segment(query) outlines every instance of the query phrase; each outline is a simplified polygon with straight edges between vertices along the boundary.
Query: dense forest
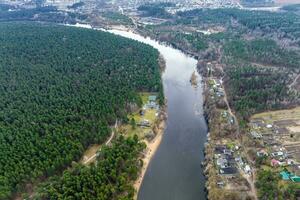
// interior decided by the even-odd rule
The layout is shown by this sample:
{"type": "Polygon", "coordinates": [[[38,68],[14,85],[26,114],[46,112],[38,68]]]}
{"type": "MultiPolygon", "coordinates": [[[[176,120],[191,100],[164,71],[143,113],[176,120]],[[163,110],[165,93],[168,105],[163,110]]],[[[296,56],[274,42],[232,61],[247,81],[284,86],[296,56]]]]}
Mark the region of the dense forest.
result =
{"type": "Polygon", "coordinates": [[[260,31],[266,34],[273,34],[277,33],[279,37],[288,37],[295,40],[298,40],[300,35],[300,18],[297,14],[290,12],[284,12],[280,13],[278,12],[256,11],[250,11],[238,9],[196,9],[190,11],[180,12],[179,11],[177,15],[178,17],[176,21],[177,24],[188,24],[192,25],[203,24],[210,24],[217,25],[228,26],[228,28],[238,29],[242,30],[243,27],[238,27],[238,24],[242,25],[247,28],[251,31],[260,31]]]}
{"type": "Polygon", "coordinates": [[[274,40],[266,39],[257,39],[249,41],[243,40],[233,40],[225,44],[224,49],[225,54],[235,57],[235,59],[241,59],[245,61],[255,62],[260,63],[267,64],[275,66],[280,66],[294,68],[299,68],[300,64],[300,55],[297,51],[287,50],[279,47],[274,40]]]}
{"type": "Polygon", "coordinates": [[[228,90],[229,101],[233,104],[233,106],[239,115],[245,119],[249,117],[254,113],[259,112],[270,109],[277,109],[283,107],[283,102],[286,101],[287,102],[292,101],[293,96],[288,93],[287,82],[287,78],[285,78],[289,75],[285,72],[271,69],[266,69],[249,65],[249,66],[229,67],[226,71],[227,78],[226,83],[228,90]]]}
{"type": "Polygon", "coordinates": [[[246,119],[254,113],[261,112],[266,110],[283,108],[290,104],[291,105],[296,103],[300,95],[289,90],[288,85],[290,81],[290,75],[299,73],[300,59],[300,55],[298,51],[284,49],[278,46],[274,40],[258,39],[249,41],[243,40],[232,40],[224,44],[224,53],[227,67],[225,71],[228,80],[226,85],[228,89],[230,101],[235,109],[242,118],[246,119]]]}
{"type": "Polygon", "coordinates": [[[83,152],[90,144],[103,142],[109,134],[110,130],[109,126],[118,118],[126,120],[127,112],[132,103],[139,105],[141,100],[137,92],[142,91],[158,92],[162,93],[162,88],[158,63],[158,51],[149,46],[104,32],[47,24],[42,24],[27,22],[11,22],[0,24],[0,138],[0,199],[7,199],[15,192],[22,190],[23,185],[28,182],[33,182],[40,177],[53,175],[56,170],[62,170],[74,160],[78,160],[83,152]]]}
{"type": "Polygon", "coordinates": [[[134,191],[131,182],[137,178],[139,167],[143,164],[139,158],[139,154],[145,147],[145,143],[139,143],[137,137],[125,139],[121,137],[114,142],[112,146],[103,148],[99,154],[97,160],[97,164],[89,167],[78,165],[75,166],[71,169],[65,171],[62,177],[57,176],[52,178],[44,184],[40,186],[38,193],[35,198],[38,199],[82,199],[117,200],[129,200],[133,199],[134,191]]]}

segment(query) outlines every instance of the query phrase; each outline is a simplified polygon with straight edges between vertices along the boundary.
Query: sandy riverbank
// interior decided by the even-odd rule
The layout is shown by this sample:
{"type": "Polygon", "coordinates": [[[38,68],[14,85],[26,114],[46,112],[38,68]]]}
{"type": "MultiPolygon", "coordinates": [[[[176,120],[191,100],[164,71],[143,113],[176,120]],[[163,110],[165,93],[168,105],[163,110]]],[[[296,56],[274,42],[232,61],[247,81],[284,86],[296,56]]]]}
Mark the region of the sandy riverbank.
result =
{"type": "Polygon", "coordinates": [[[134,183],[134,185],[133,185],[136,191],[136,193],[134,199],[137,199],[137,196],[145,174],[150,162],[152,158],[159,146],[161,142],[163,134],[165,129],[166,119],[166,114],[165,109],[162,109],[162,113],[160,115],[159,119],[155,128],[153,128],[157,130],[154,130],[156,134],[155,138],[153,138],[150,142],[146,140],[144,140],[147,146],[144,156],[142,159],[143,161],[143,166],[140,172],[140,174],[138,178],[134,183]]]}

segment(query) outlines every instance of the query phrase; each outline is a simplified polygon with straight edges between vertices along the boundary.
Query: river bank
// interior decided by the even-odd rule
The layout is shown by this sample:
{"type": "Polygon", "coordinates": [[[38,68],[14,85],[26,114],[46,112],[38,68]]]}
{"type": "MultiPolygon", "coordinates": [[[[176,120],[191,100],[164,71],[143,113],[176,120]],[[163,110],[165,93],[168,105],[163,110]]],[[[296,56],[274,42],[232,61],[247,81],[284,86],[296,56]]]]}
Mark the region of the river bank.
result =
{"type": "Polygon", "coordinates": [[[222,63],[220,63],[220,59],[212,60],[206,60],[204,59],[198,62],[198,70],[202,75],[204,82],[204,113],[209,129],[208,140],[205,146],[205,162],[203,163],[205,168],[204,172],[207,179],[206,186],[208,193],[208,199],[218,200],[231,199],[257,199],[253,179],[253,170],[251,170],[243,144],[241,140],[240,131],[238,120],[228,102],[225,85],[222,78],[225,76],[222,63]]]}
{"type": "Polygon", "coordinates": [[[158,119],[155,124],[153,128],[153,133],[154,131],[155,137],[150,141],[146,140],[142,140],[146,143],[146,149],[147,150],[142,153],[143,155],[142,159],[143,165],[140,172],[139,176],[136,181],[135,181],[133,186],[136,191],[134,198],[136,200],[138,196],[138,194],[146,172],[152,158],[156,152],[161,142],[165,128],[167,115],[165,105],[161,110],[158,119]]]}
{"type": "Polygon", "coordinates": [[[153,40],[161,42],[164,44],[168,45],[175,49],[182,51],[183,53],[192,57],[196,59],[199,59],[199,53],[195,51],[191,51],[190,49],[182,47],[183,46],[178,45],[175,43],[170,41],[164,40],[163,40],[156,35],[144,29],[134,28],[133,30],[131,27],[130,31],[132,31],[136,33],[145,37],[148,37],[152,39],[153,40]]]}
{"type": "MultiPolygon", "coordinates": [[[[185,54],[190,56],[196,59],[199,59],[199,54],[197,51],[193,51],[187,48],[185,48],[175,43],[169,41],[163,40],[154,34],[153,34],[145,29],[146,28],[138,27],[133,27],[121,25],[108,25],[104,27],[101,27],[97,28],[97,26],[90,25],[91,28],[104,31],[111,30],[123,31],[130,32],[137,34],[146,38],[147,37],[148,37],[152,40],[156,41],[164,45],[167,45],[175,49],[179,50],[185,54]]],[[[76,24],[75,26],[79,27],[88,28],[90,26],[84,25],[76,24]]]]}
{"type": "Polygon", "coordinates": [[[142,173],[142,178],[137,186],[139,190],[137,198],[145,200],[162,199],[182,200],[183,199],[206,199],[205,188],[205,180],[202,174],[202,169],[201,164],[204,159],[203,150],[206,139],[206,124],[203,115],[199,115],[202,111],[202,89],[201,80],[199,79],[198,87],[194,87],[190,81],[192,73],[196,70],[197,60],[180,51],[162,43],[140,35],[131,32],[119,31],[114,30],[110,32],[148,44],[159,50],[166,62],[166,68],[162,76],[165,96],[168,100],[168,105],[166,109],[168,116],[164,133],[163,139],[159,136],[153,144],[156,150],[152,154],[145,172],[142,173]]]}
{"type": "MultiPolygon", "coordinates": [[[[208,126],[208,131],[212,130],[212,133],[216,132],[216,128],[213,125],[218,123],[212,120],[214,116],[213,111],[214,113],[214,108],[212,108],[215,104],[211,102],[215,102],[209,98],[208,92],[209,94],[208,79],[208,74],[204,73],[204,67],[199,64],[201,58],[197,52],[190,51],[189,49],[183,48],[175,44],[165,41],[161,41],[162,42],[167,44],[185,53],[186,54],[191,56],[198,60],[197,69],[198,73],[203,77],[202,81],[203,85],[203,95],[204,99],[203,104],[204,112],[203,112],[206,122],[208,126]]],[[[203,163],[204,168],[203,173],[206,178],[206,182],[205,186],[207,193],[208,199],[214,199],[215,194],[222,193],[223,191],[217,188],[217,182],[215,178],[217,174],[217,170],[213,164],[214,162],[213,155],[215,145],[214,144],[218,140],[211,140],[210,133],[209,131],[208,136],[208,139],[205,146],[203,150],[204,151],[205,159],[203,163]]],[[[155,35],[140,29],[131,30],[146,37],[150,37],[152,39],[160,41],[159,36],[155,36],[155,35]]]]}
{"type": "MultiPolygon", "coordinates": [[[[239,129],[238,121],[232,112],[226,97],[222,96],[221,98],[215,93],[211,94],[212,86],[211,81],[216,81],[215,84],[219,85],[222,92],[225,92],[225,86],[220,83],[224,74],[220,60],[218,57],[214,60],[210,60],[204,59],[205,55],[211,52],[201,52],[201,53],[179,46],[174,43],[167,41],[161,41],[159,36],[146,31],[142,29],[134,30],[134,31],[141,35],[155,40],[160,41],[193,57],[198,60],[197,69],[198,73],[201,75],[203,87],[202,94],[204,99],[203,102],[203,111],[208,127],[209,132],[205,147],[202,149],[205,153],[205,161],[202,163],[204,168],[203,173],[206,178],[206,182],[205,186],[207,193],[207,199],[225,199],[238,197],[238,198],[242,199],[253,196],[252,189],[249,187],[246,179],[248,175],[245,175],[241,168],[240,173],[235,176],[228,176],[234,180],[227,179],[228,175],[221,175],[218,167],[216,167],[215,149],[221,146],[225,146],[229,144],[236,144],[240,147],[240,144],[235,137],[239,129]],[[209,74],[207,70],[211,64],[214,69],[214,74],[209,74]],[[229,113],[226,119],[219,118],[223,112],[229,113]],[[232,117],[233,122],[229,122],[232,117]]],[[[213,47],[213,54],[220,56],[219,51],[213,47]]],[[[243,152],[241,151],[236,153],[238,154],[243,152]]]]}
{"type": "MultiPolygon", "coordinates": [[[[144,178],[145,174],[150,162],[158,147],[161,142],[162,136],[162,134],[158,134],[158,135],[152,143],[148,144],[147,145],[149,149],[148,149],[143,160],[144,164],[141,174],[137,181],[135,182],[134,186],[137,192],[136,194],[138,195],[140,188],[144,178]]],[[[140,29],[130,29],[132,28],[125,29],[122,27],[118,28],[117,29],[117,30],[126,31],[130,31],[137,34],[142,35],[143,37],[158,41],[171,46],[171,47],[180,51],[187,55],[188,55],[196,59],[200,58],[199,57],[198,53],[196,52],[189,51],[188,49],[180,48],[180,47],[165,41],[159,41],[158,38],[151,34],[147,33],[140,29]]],[[[204,85],[204,86],[202,94],[205,94],[206,90],[205,84],[204,85]]],[[[207,151],[207,149],[203,147],[202,151],[208,152],[207,151]]],[[[207,176],[211,174],[206,173],[206,174],[206,178],[210,178],[207,176]]],[[[191,74],[195,76],[196,76],[195,71],[191,74]]],[[[197,68],[196,71],[200,74],[202,75],[197,68]]],[[[195,83],[192,83],[193,87],[195,87],[195,83]]],[[[191,77],[189,77],[189,82],[191,81],[191,77]]],[[[210,188],[206,186],[206,190],[210,188]]],[[[204,81],[200,82],[204,83],[206,82],[204,81]]],[[[135,199],[137,199],[137,195],[136,197],[135,195],[135,199]]],[[[203,170],[203,174],[205,174],[204,172],[203,170]]]]}
{"type": "MultiPolygon", "coordinates": [[[[202,149],[205,153],[204,169],[203,172],[206,178],[206,182],[205,186],[208,199],[219,199],[238,198],[242,199],[247,198],[253,198],[252,189],[254,188],[249,187],[247,181],[248,175],[244,173],[243,168],[239,169],[235,169],[240,172],[234,175],[229,174],[230,180],[227,175],[220,174],[219,167],[216,166],[215,149],[221,147],[231,144],[236,144],[233,146],[241,146],[236,137],[239,127],[238,122],[230,107],[226,96],[219,96],[216,92],[211,93],[211,91],[217,84],[220,91],[225,95],[225,87],[222,83],[222,78],[224,75],[223,69],[218,56],[215,60],[208,60],[203,58],[207,52],[203,52],[201,53],[190,50],[171,43],[167,41],[162,41],[162,42],[175,48],[197,59],[198,63],[197,68],[198,73],[202,76],[202,81],[203,87],[202,94],[204,99],[203,104],[204,115],[208,126],[209,132],[205,147],[202,149]],[[208,73],[207,69],[210,67],[214,68],[214,74],[208,73]],[[228,115],[225,117],[220,117],[224,112],[228,115]]],[[[154,35],[143,30],[139,29],[133,31],[145,37],[160,41],[159,36],[154,35]]],[[[244,153],[240,150],[233,153],[235,157],[239,157],[239,155],[244,153]]],[[[213,54],[220,56],[218,49],[213,48],[213,54]]]]}

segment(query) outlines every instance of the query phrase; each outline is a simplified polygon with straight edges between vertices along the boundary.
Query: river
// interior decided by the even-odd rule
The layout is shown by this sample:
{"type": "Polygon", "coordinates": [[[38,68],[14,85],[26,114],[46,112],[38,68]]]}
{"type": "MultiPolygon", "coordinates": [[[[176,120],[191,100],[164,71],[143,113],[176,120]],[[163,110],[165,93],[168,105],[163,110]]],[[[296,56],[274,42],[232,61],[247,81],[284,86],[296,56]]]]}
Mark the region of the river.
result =
{"type": "Polygon", "coordinates": [[[191,85],[190,80],[191,75],[196,69],[197,60],[191,57],[186,55],[180,51],[155,41],[130,32],[111,30],[109,32],[139,41],[150,45],[159,50],[166,61],[166,68],[162,76],[164,91],[167,101],[167,108],[168,118],[166,124],[166,128],[160,145],[152,159],[148,167],[138,194],[138,200],[202,200],[206,199],[205,188],[205,179],[202,173],[201,163],[204,159],[203,151],[206,140],[207,132],[207,128],[203,114],[202,103],[202,87],[200,77],[198,74],[198,87],[196,88],[191,85]]]}

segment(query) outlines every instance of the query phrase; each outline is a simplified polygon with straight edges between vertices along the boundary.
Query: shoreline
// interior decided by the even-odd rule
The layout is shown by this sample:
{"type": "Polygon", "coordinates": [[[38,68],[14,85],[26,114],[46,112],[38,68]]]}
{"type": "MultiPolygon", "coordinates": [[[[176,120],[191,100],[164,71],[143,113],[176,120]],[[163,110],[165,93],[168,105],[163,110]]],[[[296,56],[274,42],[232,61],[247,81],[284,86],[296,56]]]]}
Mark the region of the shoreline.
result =
{"type": "MultiPolygon", "coordinates": [[[[166,100],[159,116],[156,124],[153,129],[159,127],[157,131],[153,130],[156,134],[154,138],[150,141],[145,140],[147,139],[142,140],[146,145],[146,151],[142,152],[143,156],[141,159],[143,161],[143,165],[140,170],[138,178],[133,182],[133,186],[135,190],[134,198],[132,199],[137,200],[138,194],[141,186],[144,179],[145,174],[152,159],[161,142],[166,126],[166,121],[167,115],[166,108],[167,104],[166,100]]],[[[114,25],[112,26],[108,26],[104,27],[103,31],[113,30],[117,30],[136,33],[146,38],[147,37],[158,42],[162,42],[166,45],[180,51],[185,54],[194,58],[199,62],[199,56],[197,52],[190,51],[187,49],[179,47],[167,41],[162,41],[155,37],[150,33],[140,29],[131,27],[127,27],[122,25],[114,25]]],[[[158,60],[161,72],[162,74],[166,67],[165,61],[161,53],[158,60]]],[[[198,71],[198,63],[195,69],[202,78],[203,74],[198,71]]],[[[91,26],[95,29],[99,31],[99,28],[91,26]]],[[[206,147],[204,146],[202,151],[206,151],[206,147]]],[[[202,94],[204,95],[205,89],[204,87],[202,94]]],[[[206,185],[205,188],[208,192],[208,188],[206,185]]],[[[207,125],[209,125],[207,119],[206,120],[207,125]]],[[[205,174],[205,168],[202,173],[205,174]]],[[[205,105],[203,105],[203,109],[205,109],[205,105]]],[[[210,143],[207,140],[206,143],[210,143]]],[[[204,156],[204,161],[206,159],[204,156]]],[[[207,180],[207,178],[209,177],[205,176],[207,180]]],[[[204,80],[201,81],[205,82],[204,80]]],[[[204,115],[205,117],[205,112],[204,115]]]]}
{"type": "MultiPolygon", "coordinates": [[[[140,153],[143,155],[141,159],[143,163],[143,165],[140,170],[138,178],[134,181],[133,182],[133,186],[135,190],[134,198],[132,199],[137,200],[138,194],[141,186],[144,179],[145,174],[152,159],[161,143],[166,126],[167,114],[167,101],[165,96],[164,95],[165,100],[163,106],[161,107],[161,111],[153,127],[153,132],[155,133],[155,137],[150,141],[148,141],[145,139],[141,140],[146,144],[146,150],[140,153]]],[[[119,30],[128,32],[132,32],[140,35],[144,37],[151,37],[147,35],[140,33],[138,29],[130,27],[120,26],[108,26],[103,30],[119,30]]],[[[162,78],[162,73],[164,73],[166,67],[166,63],[164,58],[159,52],[159,56],[158,60],[159,66],[161,72],[161,76],[162,78]]]]}
{"type": "Polygon", "coordinates": [[[137,200],[138,194],[141,186],[144,179],[145,174],[150,163],[158,148],[159,147],[162,140],[162,137],[164,133],[166,125],[167,114],[166,111],[166,107],[164,106],[158,119],[158,120],[153,129],[156,135],[151,141],[144,140],[142,141],[146,143],[146,150],[143,154],[143,159],[142,157],[143,164],[142,168],[140,170],[139,176],[134,182],[133,186],[135,190],[134,200],[137,200]]]}
{"type": "MultiPolygon", "coordinates": [[[[159,115],[156,120],[152,129],[155,134],[155,136],[151,141],[147,141],[145,138],[143,141],[146,145],[146,151],[143,152],[143,156],[142,159],[143,165],[140,170],[140,172],[138,178],[134,181],[133,186],[135,190],[134,200],[137,200],[139,191],[141,186],[144,179],[145,174],[152,159],[161,143],[164,132],[166,127],[167,113],[167,100],[164,94],[164,103],[161,108],[159,115]]],[[[158,63],[159,65],[161,77],[165,70],[166,66],[166,62],[164,58],[160,52],[159,54],[158,63]]]]}
{"type": "MultiPolygon", "coordinates": [[[[141,160],[143,161],[143,165],[140,170],[137,180],[133,181],[133,186],[135,190],[134,198],[132,199],[137,200],[140,188],[144,179],[145,174],[151,161],[159,146],[161,142],[166,126],[166,119],[167,115],[166,108],[167,104],[165,103],[158,118],[157,122],[154,128],[159,127],[158,131],[154,131],[156,134],[154,138],[150,141],[145,140],[147,139],[141,140],[146,143],[146,148],[144,152],[141,152],[142,155],[141,160]]],[[[206,78],[199,70],[198,66],[199,62],[200,56],[197,52],[191,51],[185,48],[182,48],[168,41],[162,41],[158,38],[143,29],[136,28],[132,27],[128,27],[121,25],[109,25],[100,28],[91,24],[91,28],[97,30],[104,31],[113,30],[117,30],[136,33],[146,38],[147,37],[158,42],[162,43],[175,49],[180,51],[185,54],[192,57],[198,61],[196,68],[196,70],[201,77],[206,78]]],[[[202,172],[204,175],[206,180],[205,187],[207,193],[209,192],[210,188],[207,183],[209,178],[209,173],[207,173],[207,165],[206,165],[208,157],[207,151],[207,147],[211,144],[211,140],[207,140],[203,148],[204,154],[204,168],[202,172]]],[[[161,53],[158,61],[160,64],[161,73],[163,73],[166,67],[164,59],[161,53]]],[[[206,106],[204,102],[203,104],[204,114],[205,120],[208,126],[209,127],[208,116],[209,112],[205,112],[206,106]]],[[[203,88],[202,93],[205,99],[205,93],[208,88],[203,88]]],[[[203,78],[202,81],[204,83],[206,82],[203,78]]],[[[208,130],[208,138],[209,136],[209,128],[208,130]]],[[[205,196],[208,197],[208,194],[205,196]]]]}

